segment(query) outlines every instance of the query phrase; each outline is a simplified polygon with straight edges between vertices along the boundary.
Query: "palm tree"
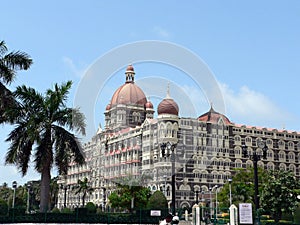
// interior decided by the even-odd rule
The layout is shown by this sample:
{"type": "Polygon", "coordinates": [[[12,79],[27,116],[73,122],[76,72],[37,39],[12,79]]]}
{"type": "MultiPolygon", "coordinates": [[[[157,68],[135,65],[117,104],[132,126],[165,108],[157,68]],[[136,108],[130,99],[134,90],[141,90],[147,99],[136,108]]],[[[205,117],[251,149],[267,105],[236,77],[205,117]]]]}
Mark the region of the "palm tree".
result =
{"type": "Polygon", "coordinates": [[[81,147],[76,136],[69,131],[76,131],[85,134],[85,123],[83,114],[77,109],[69,108],[65,105],[72,82],[68,81],[60,86],[55,83],[54,90],[48,89],[44,95],[38,93],[35,89],[24,86],[17,87],[14,95],[18,102],[15,108],[11,108],[6,111],[13,120],[15,126],[6,139],[10,144],[5,160],[7,164],[13,164],[17,166],[23,176],[27,173],[30,160],[33,157],[35,168],[41,175],[40,211],[45,213],[48,209],[48,205],[50,196],[50,184],[51,176],[50,172],[54,164],[58,169],[59,174],[66,174],[69,163],[74,161],[80,164],[84,164],[84,159],[81,147]]]}
{"type": "Polygon", "coordinates": [[[11,92],[5,85],[8,85],[15,79],[16,75],[16,70],[28,70],[32,63],[32,60],[28,54],[20,51],[7,53],[8,49],[4,41],[0,41],[0,123],[2,123],[6,121],[5,115],[3,114],[5,108],[14,106],[14,99],[11,92]]]}
{"type": "Polygon", "coordinates": [[[87,193],[91,194],[94,190],[89,184],[88,179],[86,177],[82,180],[78,179],[78,186],[75,188],[77,189],[75,193],[76,194],[80,194],[82,191],[82,205],[84,208],[85,204],[85,198],[87,193]]]}

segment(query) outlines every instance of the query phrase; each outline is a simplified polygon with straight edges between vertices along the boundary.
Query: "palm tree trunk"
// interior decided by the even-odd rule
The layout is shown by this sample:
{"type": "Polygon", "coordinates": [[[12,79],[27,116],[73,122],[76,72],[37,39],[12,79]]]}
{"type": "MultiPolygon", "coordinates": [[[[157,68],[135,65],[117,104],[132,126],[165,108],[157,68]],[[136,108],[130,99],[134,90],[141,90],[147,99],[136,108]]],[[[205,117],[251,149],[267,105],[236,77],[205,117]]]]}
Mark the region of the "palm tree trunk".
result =
{"type": "Polygon", "coordinates": [[[82,199],[83,204],[83,208],[85,205],[85,199],[86,193],[84,191],[82,199]]]}
{"type": "Polygon", "coordinates": [[[41,178],[41,187],[40,204],[40,212],[47,212],[48,210],[49,201],[50,185],[51,176],[50,173],[50,166],[46,165],[45,165],[42,171],[41,178]]]}

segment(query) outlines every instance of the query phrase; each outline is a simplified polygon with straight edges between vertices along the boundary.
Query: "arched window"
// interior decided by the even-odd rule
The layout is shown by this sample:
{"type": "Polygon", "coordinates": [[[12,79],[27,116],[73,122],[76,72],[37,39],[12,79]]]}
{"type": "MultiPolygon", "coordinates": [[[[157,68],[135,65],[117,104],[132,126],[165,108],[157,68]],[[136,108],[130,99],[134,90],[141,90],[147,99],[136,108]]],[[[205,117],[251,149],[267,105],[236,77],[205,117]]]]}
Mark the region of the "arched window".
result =
{"type": "Polygon", "coordinates": [[[284,170],[285,172],[286,168],[286,164],[282,163],[280,163],[279,168],[280,170],[284,170]]]}
{"type": "Polygon", "coordinates": [[[290,164],[289,167],[289,171],[293,172],[296,176],[296,166],[294,164],[290,164]]]}
{"type": "Polygon", "coordinates": [[[268,162],[267,165],[267,170],[274,170],[275,167],[273,162],[268,162]]]}
{"type": "Polygon", "coordinates": [[[289,162],[295,162],[295,154],[293,152],[289,152],[288,155],[289,162]]]}
{"type": "Polygon", "coordinates": [[[235,162],[235,168],[242,168],[242,161],[240,159],[236,159],[235,162]]]}
{"type": "Polygon", "coordinates": [[[286,159],[285,152],[284,151],[280,151],[279,154],[279,160],[281,161],[285,161],[286,159]]]}
{"type": "Polygon", "coordinates": [[[249,167],[253,167],[253,162],[251,160],[247,160],[246,163],[246,167],[249,168],[249,167]]]}

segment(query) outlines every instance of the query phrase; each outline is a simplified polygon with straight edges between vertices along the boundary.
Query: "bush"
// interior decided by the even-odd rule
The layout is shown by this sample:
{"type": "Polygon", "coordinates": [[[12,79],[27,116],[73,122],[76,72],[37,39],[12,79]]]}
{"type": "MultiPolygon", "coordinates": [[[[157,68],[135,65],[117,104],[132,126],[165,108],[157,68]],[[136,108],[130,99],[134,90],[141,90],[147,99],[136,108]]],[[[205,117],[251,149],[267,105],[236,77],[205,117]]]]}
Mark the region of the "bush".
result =
{"type": "Polygon", "coordinates": [[[51,211],[51,213],[60,213],[60,210],[58,208],[54,207],[51,211]]]}
{"type": "Polygon", "coordinates": [[[6,215],[7,215],[8,211],[8,205],[6,201],[2,199],[0,199],[0,214],[1,216],[6,215]]]}
{"type": "Polygon", "coordinates": [[[72,213],[72,210],[69,208],[63,208],[62,210],[61,208],[61,213],[65,213],[70,214],[72,213]]]}
{"type": "Polygon", "coordinates": [[[94,203],[90,202],[88,202],[85,207],[87,209],[87,213],[91,214],[95,214],[96,212],[96,207],[94,203]]]}

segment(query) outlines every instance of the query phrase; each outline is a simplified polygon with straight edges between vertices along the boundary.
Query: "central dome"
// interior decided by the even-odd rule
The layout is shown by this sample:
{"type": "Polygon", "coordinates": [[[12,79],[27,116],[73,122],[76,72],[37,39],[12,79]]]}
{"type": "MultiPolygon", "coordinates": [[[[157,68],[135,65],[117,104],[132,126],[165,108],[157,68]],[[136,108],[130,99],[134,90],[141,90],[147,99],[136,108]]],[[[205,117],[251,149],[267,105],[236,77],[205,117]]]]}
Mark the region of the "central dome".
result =
{"type": "Polygon", "coordinates": [[[125,75],[126,73],[126,82],[116,90],[112,97],[110,105],[113,106],[119,104],[123,104],[127,105],[128,104],[132,105],[136,105],[144,107],[144,105],[148,102],[144,93],[134,82],[134,76],[135,74],[134,69],[132,65],[129,65],[126,70],[125,75]]]}
{"type": "Polygon", "coordinates": [[[116,90],[112,97],[111,102],[111,106],[118,104],[130,104],[144,106],[147,102],[146,96],[145,95],[143,91],[137,85],[132,82],[133,83],[126,83],[124,84],[116,90]]]}

